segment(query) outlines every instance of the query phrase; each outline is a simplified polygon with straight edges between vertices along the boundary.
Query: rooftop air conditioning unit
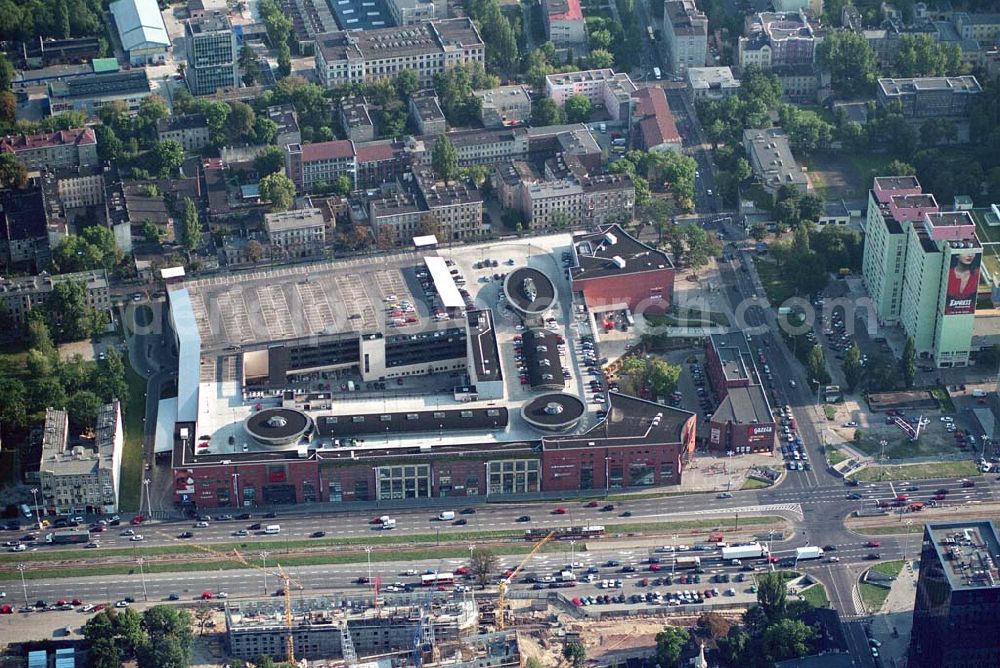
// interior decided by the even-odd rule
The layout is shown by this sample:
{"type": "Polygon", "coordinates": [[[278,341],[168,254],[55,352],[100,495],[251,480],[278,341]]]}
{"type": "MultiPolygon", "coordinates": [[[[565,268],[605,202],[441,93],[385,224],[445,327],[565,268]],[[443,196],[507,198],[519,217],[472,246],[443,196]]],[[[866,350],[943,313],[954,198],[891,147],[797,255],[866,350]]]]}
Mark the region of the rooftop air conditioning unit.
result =
{"type": "Polygon", "coordinates": [[[613,256],[612,261],[618,269],[624,269],[626,265],[626,261],[620,256],[613,256]]]}

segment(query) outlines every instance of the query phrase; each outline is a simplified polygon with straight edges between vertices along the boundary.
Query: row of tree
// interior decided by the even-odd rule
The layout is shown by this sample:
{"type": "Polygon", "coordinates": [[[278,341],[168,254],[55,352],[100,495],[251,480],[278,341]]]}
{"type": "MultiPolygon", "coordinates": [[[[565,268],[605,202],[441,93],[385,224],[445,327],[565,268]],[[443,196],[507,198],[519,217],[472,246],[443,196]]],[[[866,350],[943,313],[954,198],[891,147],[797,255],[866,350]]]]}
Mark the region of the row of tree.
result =
{"type": "Polygon", "coordinates": [[[91,665],[95,668],[118,668],[125,663],[132,661],[145,668],[187,668],[191,663],[193,636],[191,614],[186,610],[170,606],[155,606],[138,613],[130,608],[121,609],[107,608],[94,615],[83,627],[83,633],[90,647],[91,665]]]}

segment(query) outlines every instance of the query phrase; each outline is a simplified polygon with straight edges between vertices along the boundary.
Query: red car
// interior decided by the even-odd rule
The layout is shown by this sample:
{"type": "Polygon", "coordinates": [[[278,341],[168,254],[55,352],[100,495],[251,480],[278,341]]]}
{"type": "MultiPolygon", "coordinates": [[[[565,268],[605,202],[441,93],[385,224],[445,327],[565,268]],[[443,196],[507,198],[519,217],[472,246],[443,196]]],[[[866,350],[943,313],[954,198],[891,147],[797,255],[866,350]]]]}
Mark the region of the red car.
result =
{"type": "Polygon", "coordinates": [[[938,493],[932,496],[932,499],[936,501],[942,501],[946,499],[946,495],[938,493]]]}
{"type": "Polygon", "coordinates": [[[134,516],[131,520],[131,524],[134,525],[139,525],[143,523],[145,519],[143,515],[140,515],[142,514],[134,516]]]}
{"type": "Polygon", "coordinates": [[[588,503],[587,503],[585,507],[590,508],[595,508],[599,506],[599,505],[598,501],[594,500],[593,500],[588,503]]]}
{"type": "Polygon", "coordinates": [[[653,563],[649,564],[649,571],[656,572],[660,570],[661,569],[661,565],[657,563],[653,563]]]}
{"type": "Polygon", "coordinates": [[[876,548],[880,547],[880,542],[878,541],[869,541],[865,543],[865,547],[870,548],[876,548]]]}
{"type": "Polygon", "coordinates": [[[552,514],[561,515],[566,514],[567,510],[566,509],[562,507],[558,507],[552,511],[552,514]]]}
{"type": "Polygon", "coordinates": [[[78,598],[74,598],[71,602],[73,606],[78,606],[82,605],[82,601],[78,598]]]}
{"type": "Polygon", "coordinates": [[[466,575],[470,573],[470,570],[468,566],[461,566],[456,568],[454,572],[455,575],[466,575]]]}
{"type": "Polygon", "coordinates": [[[213,593],[208,591],[203,591],[200,597],[203,600],[209,600],[213,598],[213,593]]]}

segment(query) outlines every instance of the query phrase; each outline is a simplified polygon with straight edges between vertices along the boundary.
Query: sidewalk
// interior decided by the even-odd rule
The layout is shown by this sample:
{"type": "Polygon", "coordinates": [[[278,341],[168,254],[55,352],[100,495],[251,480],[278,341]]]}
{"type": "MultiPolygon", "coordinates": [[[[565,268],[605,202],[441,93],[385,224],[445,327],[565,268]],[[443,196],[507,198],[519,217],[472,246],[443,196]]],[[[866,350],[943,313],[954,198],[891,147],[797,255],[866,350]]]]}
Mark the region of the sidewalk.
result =
{"type": "Polygon", "coordinates": [[[906,664],[906,656],[910,640],[917,574],[919,569],[919,561],[910,559],[894,582],[880,612],[874,614],[871,625],[871,636],[883,644],[878,648],[884,666],[895,668],[903,668],[906,664]]]}

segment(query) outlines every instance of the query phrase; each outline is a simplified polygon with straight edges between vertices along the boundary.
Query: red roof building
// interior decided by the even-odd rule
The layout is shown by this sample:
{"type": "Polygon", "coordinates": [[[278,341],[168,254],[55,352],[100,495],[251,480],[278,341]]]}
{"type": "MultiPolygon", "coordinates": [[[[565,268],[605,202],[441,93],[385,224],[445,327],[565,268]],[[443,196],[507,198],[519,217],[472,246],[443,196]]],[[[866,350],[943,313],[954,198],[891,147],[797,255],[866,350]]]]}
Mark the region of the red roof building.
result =
{"type": "Polygon", "coordinates": [[[543,13],[545,24],[546,36],[558,47],[586,46],[586,31],[582,9],[579,0],[543,0],[543,13]]]}
{"type": "Polygon", "coordinates": [[[673,114],[669,107],[664,90],[658,87],[650,87],[637,90],[634,96],[636,102],[633,122],[639,129],[635,141],[637,147],[646,150],[680,150],[682,142],[673,114]]]}
{"type": "Polygon", "coordinates": [[[13,154],[24,163],[29,170],[55,169],[67,167],[78,167],[98,164],[96,135],[91,128],[78,128],[43,134],[6,136],[0,139],[0,152],[13,154]]]}

